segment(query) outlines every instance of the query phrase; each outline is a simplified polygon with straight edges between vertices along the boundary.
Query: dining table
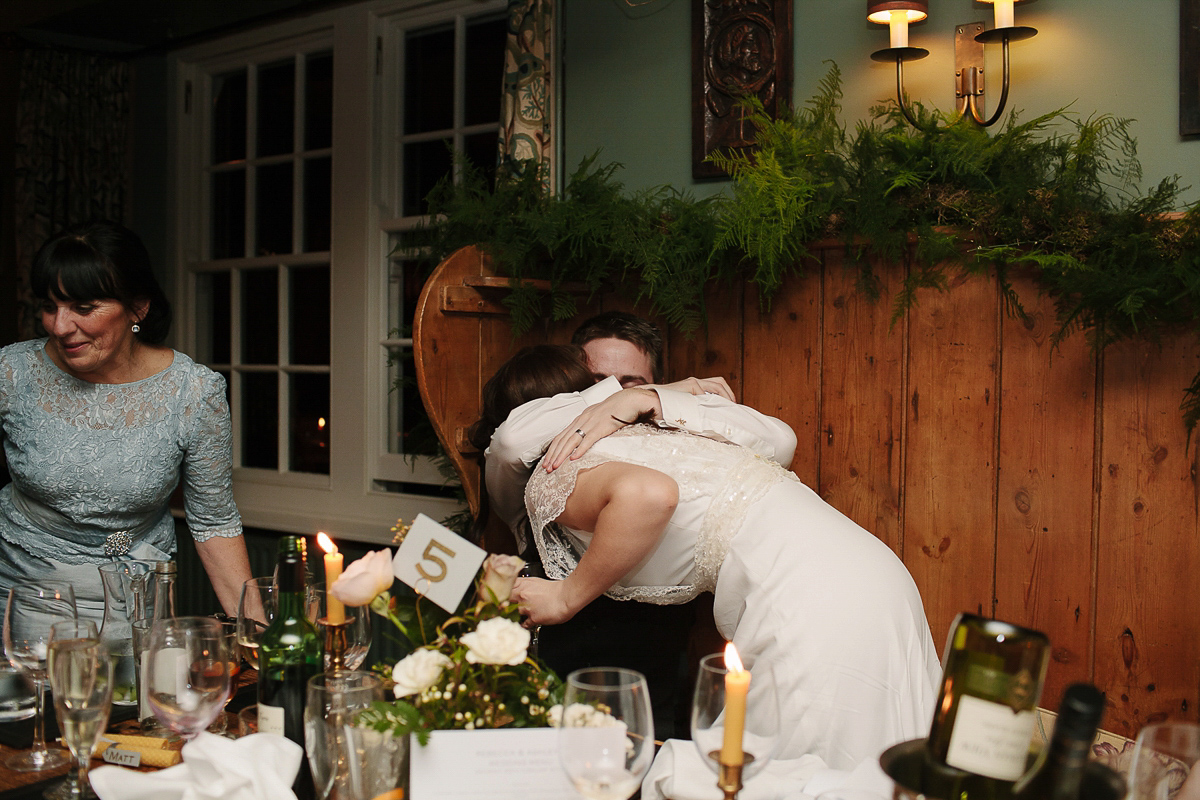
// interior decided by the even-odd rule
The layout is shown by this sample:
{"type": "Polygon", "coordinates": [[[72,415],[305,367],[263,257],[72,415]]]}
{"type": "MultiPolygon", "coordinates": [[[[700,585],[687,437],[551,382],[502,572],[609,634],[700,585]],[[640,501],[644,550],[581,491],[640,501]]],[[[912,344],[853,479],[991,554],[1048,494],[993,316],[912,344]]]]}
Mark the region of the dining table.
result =
{"type": "MultiPolygon", "coordinates": [[[[4,766],[4,761],[13,753],[29,748],[32,737],[32,719],[0,723],[0,800],[40,800],[44,790],[63,778],[72,767],[66,766],[35,772],[18,772],[4,766]]],[[[238,711],[257,702],[257,671],[245,668],[235,679],[236,687],[222,714],[225,728],[236,733],[239,729],[238,711]]],[[[136,706],[113,705],[106,734],[142,735],[142,729],[137,717],[136,706]]],[[[48,744],[58,738],[59,732],[49,692],[46,703],[46,723],[45,734],[48,744]]],[[[182,749],[183,741],[172,735],[164,746],[169,749],[182,749]]],[[[90,765],[94,768],[106,763],[97,754],[90,765]]],[[[160,767],[138,766],[137,770],[145,772],[154,771],[160,767]]]]}

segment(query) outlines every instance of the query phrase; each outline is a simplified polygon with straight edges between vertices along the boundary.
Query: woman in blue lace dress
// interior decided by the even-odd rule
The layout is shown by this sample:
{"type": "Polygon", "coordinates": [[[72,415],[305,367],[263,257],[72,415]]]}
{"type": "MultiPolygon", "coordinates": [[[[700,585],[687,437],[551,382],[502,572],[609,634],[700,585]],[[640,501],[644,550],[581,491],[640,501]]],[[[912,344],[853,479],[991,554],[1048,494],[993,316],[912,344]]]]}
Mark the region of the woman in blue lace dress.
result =
{"type": "Polygon", "coordinates": [[[232,498],[232,435],[223,377],[162,344],[171,322],[170,305],[152,273],[146,248],[134,233],[116,223],[100,222],[76,227],[48,240],[35,257],[30,281],[48,337],[14,344],[0,350],[0,433],[12,482],[0,489],[0,592],[19,580],[54,577],[74,583],[80,614],[100,620],[104,598],[96,566],[118,558],[167,559],[175,550],[175,524],[167,502],[182,479],[186,522],[219,600],[226,613],[236,614],[241,584],[251,577],[240,517],[232,498]]]}

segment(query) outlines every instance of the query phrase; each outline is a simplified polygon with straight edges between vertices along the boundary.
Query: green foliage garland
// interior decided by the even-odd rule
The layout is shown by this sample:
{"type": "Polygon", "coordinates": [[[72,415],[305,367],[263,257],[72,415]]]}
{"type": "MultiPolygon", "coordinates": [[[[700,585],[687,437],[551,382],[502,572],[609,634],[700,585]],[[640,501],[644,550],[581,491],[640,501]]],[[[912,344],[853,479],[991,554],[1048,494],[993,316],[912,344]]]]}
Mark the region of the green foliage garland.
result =
{"type": "MultiPolygon", "coordinates": [[[[532,169],[489,188],[483,176],[465,164],[459,185],[441,184],[429,198],[437,223],[424,233],[439,259],[461,246],[479,243],[487,249],[502,275],[550,280],[549,297],[528,288],[515,290],[508,301],[517,331],[527,330],[538,317],[571,318],[577,308],[562,284],[581,281],[594,291],[610,286],[626,290],[685,333],[704,323],[704,291],[713,280],[750,280],[767,302],[786,277],[815,259],[809,248],[817,240],[839,237],[859,266],[858,288],[873,297],[880,293],[867,254],[910,263],[908,274],[894,301],[894,319],[914,305],[920,288],[946,288],[950,269],[995,273],[1013,314],[1024,314],[1007,274],[1014,265],[1033,266],[1039,286],[1055,299],[1059,317],[1058,339],[1082,329],[1096,348],[1126,338],[1200,326],[1200,203],[1175,216],[1181,188],[1177,177],[1165,178],[1143,194],[1136,188],[1142,176],[1129,121],[1099,114],[1082,120],[1062,109],[1022,123],[1014,113],[997,133],[913,104],[918,126],[909,126],[895,104],[878,107],[851,134],[839,121],[842,80],[833,64],[812,100],[773,119],[752,102],[747,109],[757,133],[753,152],[717,155],[713,160],[733,177],[730,195],[698,200],[669,186],[631,194],[615,179],[619,164],[599,165],[595,155],[584,160],[560,194],[550,197],[532,169]]],[[[1189,432],[1200,418],[1200,373],[1185,392],[1183,409],[1189,432]]]]}

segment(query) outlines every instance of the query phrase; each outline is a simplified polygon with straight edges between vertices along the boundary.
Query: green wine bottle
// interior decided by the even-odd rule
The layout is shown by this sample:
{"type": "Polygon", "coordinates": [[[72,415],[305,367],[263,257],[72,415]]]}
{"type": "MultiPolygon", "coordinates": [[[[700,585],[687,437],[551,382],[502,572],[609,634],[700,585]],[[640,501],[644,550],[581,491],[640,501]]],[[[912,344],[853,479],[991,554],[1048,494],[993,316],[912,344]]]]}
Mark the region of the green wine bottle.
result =
{"type": "Polygon", "coordinates": [[[1049,641],[1043,633],[971,614],[960,613],[951,628],[943,658],[943,677],[927,743],[930,764],[948,767],[1007,784],[987,794],[1005,795],[1026,770],[1039,700],[1049,658],[1049,641]]]}
{"type": "Polygon", "coordinates": [[[1062,699],[1052,735],[1041,755],[1036,769],[1014,787],[1013,797],[1022,800],[1078,800],[1091,745],[1095,738],[1105,707],[1105,695],[1092,684],[1078,683],[1068,687],[1062,699]]]}
{"type": "MultiPolygon", "coordinates": [[[[284,735],[304,747],[304,729],[303,716],[308,678],[322,671],[322,647],[317,630],[305,613],[306,546],[303,537],[285,536],[279,540],[275,615],[261,635],[259,645],[258,697],[258,731],[284,735]]],[[[301,764],[301,774],[307,773],[307,764],[301,764]]]]}

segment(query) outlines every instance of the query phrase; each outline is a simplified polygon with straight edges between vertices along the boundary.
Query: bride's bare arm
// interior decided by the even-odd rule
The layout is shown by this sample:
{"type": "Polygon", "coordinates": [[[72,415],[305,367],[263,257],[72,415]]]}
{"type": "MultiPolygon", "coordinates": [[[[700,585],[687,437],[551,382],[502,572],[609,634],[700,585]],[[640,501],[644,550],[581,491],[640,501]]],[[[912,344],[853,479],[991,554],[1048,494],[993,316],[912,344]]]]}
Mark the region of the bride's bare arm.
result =
{"type": "Polygon", "coordinates": [[[557,521],[571,528],[593,532],[592,540],[573,572],[561,582],[530,578],[518,579],[513,597],[533,624],[557,624],[568,620],[587,604],[606,591],[644,559],[656,546],[678,502],[678,484],[667,474],[645,467],[617,462],[608,462],[579,473],[575,487],[557,521]]]}

